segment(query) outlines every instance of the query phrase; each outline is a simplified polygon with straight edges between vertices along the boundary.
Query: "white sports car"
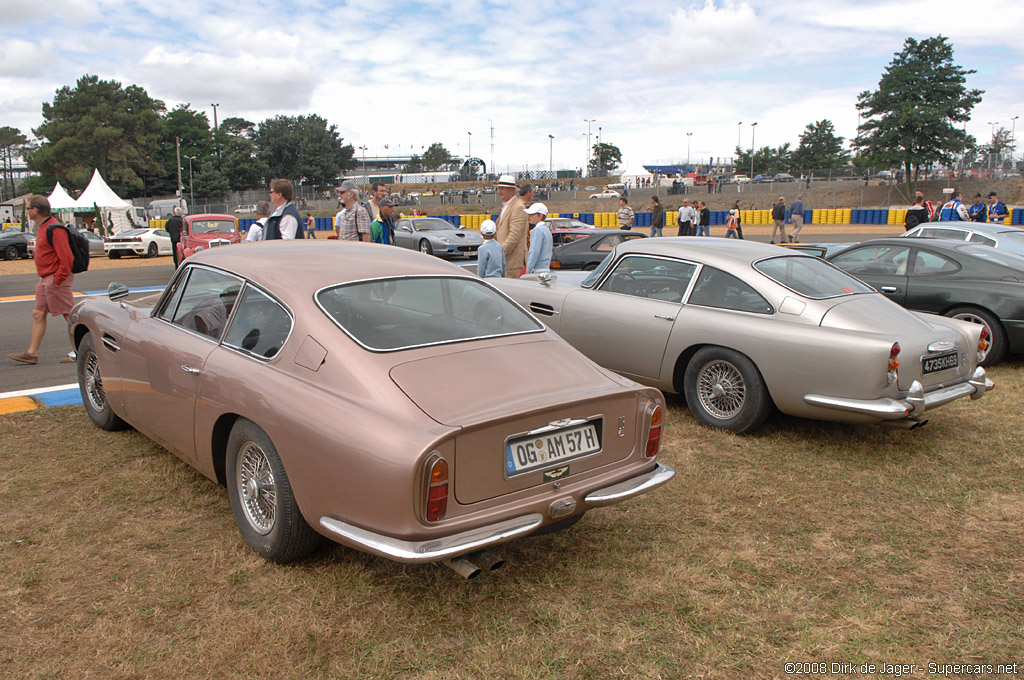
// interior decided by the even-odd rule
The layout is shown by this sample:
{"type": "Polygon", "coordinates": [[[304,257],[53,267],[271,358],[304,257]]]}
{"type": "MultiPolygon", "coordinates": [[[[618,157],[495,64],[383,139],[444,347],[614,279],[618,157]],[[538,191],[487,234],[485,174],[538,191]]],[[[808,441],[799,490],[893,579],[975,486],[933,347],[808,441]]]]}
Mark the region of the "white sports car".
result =
{"type": "Polygon", "coordinates": [[[124,255],[136,255],[148,257],[153,257],[172,254],[172,246],[169,233],[164,229],[146,228],[125,231],[107,239],[104,244],[104,249],[110,259],[116,259],[124,255]]]}

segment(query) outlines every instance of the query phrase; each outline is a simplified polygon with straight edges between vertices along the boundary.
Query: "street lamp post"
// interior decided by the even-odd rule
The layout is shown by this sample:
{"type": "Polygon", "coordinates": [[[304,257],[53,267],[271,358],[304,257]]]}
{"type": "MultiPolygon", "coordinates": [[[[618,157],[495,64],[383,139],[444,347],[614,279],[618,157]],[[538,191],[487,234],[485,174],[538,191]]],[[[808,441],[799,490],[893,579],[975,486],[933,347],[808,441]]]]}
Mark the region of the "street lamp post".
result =
{"type": "Polygon", "coordinates": [[[690,161],[690,156],[692,132],[686,132],[687,140],[687,171],[689,171],[690,161]]]}
{"type": "Polygon", "coordinates": [[[219,159],[220,156],[219,145],[217,141],[218,120],[217,119],[218,107],[221,105],[218,103],[210,103],[213,108],[214,120],[214,136],[215,150],[219,159]]]}
{"type": "Polygon", "coordinates": [[[467,159],[472,156],[471,151],[471,142],[472,134],[471,132],[467,132],[468,138],[468,142],[467,159]]]}
{"type": "MultiPolygon", "coordinates": [[[[741,147],[741,137],[740,139],[742,121],[737,122],[737,144],[736,149],[738,154],[741,147]]],[[[735,173],[736,169],[734,164],[733,172],[735,173]]]]}
{"type": "Polygon", "coordinates": [[[991,127],[991,138],[990,147],[988,155],[988,174],[991,175],[991,168],[992,162],[993,148],[995,141],[995,127],[998,123],[998,121],[994,122],[987,122],[991,127]]]}
{"type": "Polygon", "coordinates": [[[1011,119],[1010,159],[1011,170],[1013,170],[1013,153],[1015,149],[1015,122],[1019,116],[1013,116],[1011,119]]]}
{"type": "Polygon", "coordinates": [[[754,173],[754,163],[755,145],[754,141],[757,122],[751,123],[752,131],[751,154],[751,163],[750,176],[752,182],[754,173]]]}
{"type": "Polygon", "coordinates": [[[585,165],[584,167],[589,170],[589,163],[591,156],[592,151],[590,146],[591,132],[591,123],[596,121],[596,119],[583,119],[588,124],[587,137],[587,153],[585,165]]]}
{"type": "Polygon", "coordinates": [[[605,171],[603,163],[603,153],[604,151],[602,141],[602,127],[599,126],[598,143],[598,176],[605,177],[605,171]]]}
{"type": "Polygon", "coordinates": [[[553,180],[553,143],[554,135],[549,134],[549,175],[552,175],[548,178],[553,180]]]}
{"type": "Polygon", "coordinates": [[[193,185],[193,178],[192,161],[196,159],[196,156],[191,156],[187,155],[185,156],[189,161],[189,169],[190,191],[190,205],[192,206],[192,210],[196,209],[195,208],[193,185]]]}
{"type": "Polygon", "coordinates": [[[368,147],[364,145],[359,147],[358,147],[362,152],[362,172],[364,179],[366,178],[365,159],[365,153],[368,147]]]}

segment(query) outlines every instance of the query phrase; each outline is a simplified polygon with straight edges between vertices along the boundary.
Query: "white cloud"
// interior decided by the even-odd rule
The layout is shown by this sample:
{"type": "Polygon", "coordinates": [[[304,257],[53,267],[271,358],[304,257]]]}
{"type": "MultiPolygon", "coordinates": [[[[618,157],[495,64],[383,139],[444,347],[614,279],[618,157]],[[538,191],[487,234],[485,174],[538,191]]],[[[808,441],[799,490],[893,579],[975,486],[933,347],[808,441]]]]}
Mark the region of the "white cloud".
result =
{"type": "Polygon", "coordinates": [[[31,42],[21,39],[15,38],[0,41],[0,76],[27,78],[37,77],[46,73],[57,58],[52,43],[48,38],[36,43],[31,42]]]}

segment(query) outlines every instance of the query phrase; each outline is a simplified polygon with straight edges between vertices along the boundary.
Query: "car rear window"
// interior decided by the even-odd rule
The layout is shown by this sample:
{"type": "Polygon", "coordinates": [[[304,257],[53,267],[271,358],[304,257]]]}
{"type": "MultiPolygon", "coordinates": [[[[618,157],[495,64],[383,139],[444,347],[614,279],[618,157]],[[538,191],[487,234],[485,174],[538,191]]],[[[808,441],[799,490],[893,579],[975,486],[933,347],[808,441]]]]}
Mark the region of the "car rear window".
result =
{"type": "Polygon", "coordinates": [[[351,337],[368,349],[376,351],[393,351],[435,344],[465,341],[490,337],[544,331],[544,326],[509,300],[480,280],[456,277],[402,277],[359,282],[330,287],[317,292],[316,298],[321,309],[351,337]]]}
{"type": "Polygon", "coordinates": [[[758,261],[754,264],[754,268],[772,280],[808,298],[820,299],[860,293],[870,293],[875,291],[848,274],[816,257],[796,256],[787,256],[758,261]]]}

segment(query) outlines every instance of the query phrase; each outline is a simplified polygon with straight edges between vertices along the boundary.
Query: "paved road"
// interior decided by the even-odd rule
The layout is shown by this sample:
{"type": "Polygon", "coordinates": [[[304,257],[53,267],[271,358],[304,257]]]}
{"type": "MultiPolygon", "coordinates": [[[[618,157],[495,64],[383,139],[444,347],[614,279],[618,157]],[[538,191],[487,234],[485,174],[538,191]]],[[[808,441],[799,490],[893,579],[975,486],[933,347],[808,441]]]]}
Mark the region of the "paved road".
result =
{"type": "MultiPolygon", "coordinates": [[[[34,274],[0,276],[0,393],[69,384],[77,381],[76,368],[74,364],[60,364],[59,360],[70,348],[65,325],[61,319],[49,319],[47,332],[40,351],[40,363],[32,367],[6,360],[6,354],[23,351],[29,342],[31,325],[32,298],[37,278],[34,274]],[[26,297],[21,301],[12,298],[26,297]]],[[[75,292],[90,294],[103,294],[111,281],[119,281],[134,290],[160,288],[166,285],[173,273],[173,265],[162,266],[128,267],[89,271],[75,276],[74,287],[75,292]]],[[[852,232],[839,232],[840,226],[830,225],[828,234],[813,234],[815,225],[807,225],[803,235],[806,241],[837,242],[856,242],[883,235],[878,233],[852,232]]],[[[768,241],[768,226],[746,228],[751,240],[768,241]]],[[[851,225],[848,229],[856,229],[861,225],[851,225]]],[[[474,261],[458,263],[475,265],[474,261]]]]}
{"type": "MultiPolygon", "coordinates": [[[[77,382],[76,368],[74,364],[61,364],[58,360],[70,350],[66,324],[62,318],[48,317],[47,331],[39,352],[40,362],[33,366],[16,363],[7,359],[6,354],[24,351],[30,339],[34,290],[38,277],[33,274],[0,276],[0,393],[67,384],[77,382]]],[[[159,289],[165,286],[173,272],[173,265],[153,267],[135,267],[89,271],[75,276],[74,289],[76,293],[90,293],[103,294],[111,281],[123,282],[134,290],[141,289],[140,295],[155,288],[159,289]]]]}

